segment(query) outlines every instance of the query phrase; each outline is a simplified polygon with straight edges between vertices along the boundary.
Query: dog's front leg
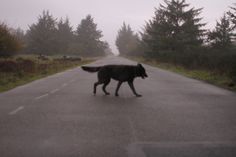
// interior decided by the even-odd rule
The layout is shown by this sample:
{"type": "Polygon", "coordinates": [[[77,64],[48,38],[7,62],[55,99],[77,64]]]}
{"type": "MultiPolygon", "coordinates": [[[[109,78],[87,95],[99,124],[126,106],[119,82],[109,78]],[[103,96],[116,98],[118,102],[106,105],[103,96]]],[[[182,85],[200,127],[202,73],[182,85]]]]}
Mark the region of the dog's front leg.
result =
{"type": "Polygon", "coordinates": [[[130,87],[134,94],[135,95],[138,97],[141,97],[143,95],[137,94],[137,93],[134,87],[133,82],[134,81],[128,81],[128,83],[130,87]]]}
{"type": "Polygon", "coordinates": [[[116,91],[115,92],[115,96],[119,96],[118,91],[120,87],[123,82],[119,81],[117,85],[116,91]]]}

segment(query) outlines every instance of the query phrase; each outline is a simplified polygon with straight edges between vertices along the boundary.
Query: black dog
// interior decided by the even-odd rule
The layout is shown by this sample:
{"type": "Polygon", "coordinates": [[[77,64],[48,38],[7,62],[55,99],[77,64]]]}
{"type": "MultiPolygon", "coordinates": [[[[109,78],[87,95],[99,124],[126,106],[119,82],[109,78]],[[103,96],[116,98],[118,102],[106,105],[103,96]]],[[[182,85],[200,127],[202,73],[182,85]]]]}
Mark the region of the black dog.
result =
{"type": "Polygon", "coordinates": [[[143,66],[140,64],[135,65],[137,66],[129,65],[107,65],[96,67],[92,67],[82,66],[81,68],[86,71],[91,72],[98,72],[98,82],[94,83],[94,89],[93,93],[96,94],[96,89],[97,85],[102,84],[103,84],[103,87],[102,88],[105,94],[108,95],[110,94],[106,91],[106,87],[110,82],[111,78],[118,81],[118,84],[115,92],[115,96],[119,96],[118,93],[118,91],[122,83],[127,81],[130,87],[134,94],[138,97],[142,96],[136,92],[133,84],[134,78],[138,77],[142,77],[143,79],[146,77],[148,77],[143,66]]]}

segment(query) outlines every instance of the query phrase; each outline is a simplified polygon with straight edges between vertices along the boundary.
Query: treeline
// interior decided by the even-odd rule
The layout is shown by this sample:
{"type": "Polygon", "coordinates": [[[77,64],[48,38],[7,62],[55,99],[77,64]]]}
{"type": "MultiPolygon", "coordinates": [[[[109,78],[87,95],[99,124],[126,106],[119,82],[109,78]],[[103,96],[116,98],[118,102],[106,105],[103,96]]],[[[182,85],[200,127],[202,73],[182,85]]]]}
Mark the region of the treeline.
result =
{"type": "Polygon", "coordinates": [[[102,56],[112,52],[107,42],[101,40],[102,36],[102,31],[97,29],[97,25],[91,15],[88,15],[79,23],[75,31],[70,24],[69,18],[62,19],[58,20],[51,15],[48,11],[43,11],[42,15],[39,16],[37,22],[29,26],[29,29],[25,32],[19,28],[15,30],[8,28],[6,24],[2,23],[0,25],[0,57],[6,57],[11,56],[18,53],[29,54],[52,55],[68,55],[91,56],[102,56]]]}
{"type": "Polygon", "coordinates": [[[235,35],[236,27],[236,4],[231,6],[228,11],[224,13],[217,23],[214,29],[210,30],[205,29],[206,23],[203,23],[201,15],[203,8],[197,8],[192,7],[184,0],[165,0],[164,4],[160,4],[158,8],[155,9],[154,17],[146,23],[142,32],[138,35],[133,32],[129,25],[123,24],[117,35],[116,42],[120,55],[127,56],[143,56],[147,58],[151,58],[163,62],[167,62],[193,69],[205,69],[228,76],[236,83],[236,33],[235,35]]]}

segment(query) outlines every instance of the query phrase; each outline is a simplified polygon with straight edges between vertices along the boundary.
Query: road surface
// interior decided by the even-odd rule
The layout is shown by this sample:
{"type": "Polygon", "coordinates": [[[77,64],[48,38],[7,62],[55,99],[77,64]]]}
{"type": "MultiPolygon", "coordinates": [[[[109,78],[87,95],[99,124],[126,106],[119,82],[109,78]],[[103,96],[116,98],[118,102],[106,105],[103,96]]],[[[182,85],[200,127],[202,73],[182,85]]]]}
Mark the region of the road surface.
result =
{"type": "MultiPolygon", "coordinates": [[[[144,65],[149,76],[147,79],[137,78],[134,82],[137,92],[143,95],[140,99],[134,96],[126,83],[122,84],[119,97],[115,97],[114,94],[117,82],[112,81],[106,89],[112,94],[105,97],[99,85],[96,97],[92,93],[93,84],[96,80],[96,74],[88,73],[80,69],[80,67],[50,76],[16,88],[12,90],[0,94],[0,156],[3,157],[212,157],[236,157],[236,94],[227,90],[219,88],[197,80],[187,78],[177,74],[146,65],[144,65]]],[[[137,63],[118,57],[110,57],[96,61],[90,65],[118,64],[135,64],[137,63]]]]}

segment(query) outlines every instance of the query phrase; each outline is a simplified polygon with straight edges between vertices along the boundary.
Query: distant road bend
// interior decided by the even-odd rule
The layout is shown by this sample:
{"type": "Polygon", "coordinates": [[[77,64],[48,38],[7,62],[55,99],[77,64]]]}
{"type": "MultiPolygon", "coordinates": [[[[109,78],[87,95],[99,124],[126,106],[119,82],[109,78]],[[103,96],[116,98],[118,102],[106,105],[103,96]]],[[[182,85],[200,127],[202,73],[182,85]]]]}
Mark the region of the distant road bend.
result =
{"type": "MultiPolygon", "coordinates": [[[[119,91],[119,97],[115,97],[114,94],[117,82],[112,80],[107,89],[112,95],[106,96],[102,93],[101,86],[98,86],[96,97],[92,93],[93,83],[97,80],[96,75],[82,71],[80,67],[50,76],[16,88],[0,94],[0,156],[3,157],[184,157],[236,157],[236,94],[230,91],[216,87],[200,81],[192,79],[170,72],[146,65],[144,65],[149,77],[146,79],[137,78],[134,82],[137,92],[143,95],[140,99],[134,96],[127,83],[123,83],[119,91]]],[[[108,57],[90,64],[93,66],[108,64],[138,64],[134,62],[120,57],[108,57]]]]}

